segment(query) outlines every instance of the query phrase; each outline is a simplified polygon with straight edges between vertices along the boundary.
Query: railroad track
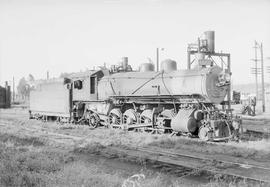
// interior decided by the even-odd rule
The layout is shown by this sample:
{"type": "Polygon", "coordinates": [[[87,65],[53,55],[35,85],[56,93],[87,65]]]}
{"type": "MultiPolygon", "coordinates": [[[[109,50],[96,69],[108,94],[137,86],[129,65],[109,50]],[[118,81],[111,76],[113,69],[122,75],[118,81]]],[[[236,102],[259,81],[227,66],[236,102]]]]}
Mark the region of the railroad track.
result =
{"type": "MultiPolygon", "coordinates": [[[[210,172],[234,176],[246,179],[249,179],[256,180],[270,183],[269,175],[270,177],[270,168],[266,167],[259,166],[252,164],[245,164],[237,162],[233,162],[229,161],[213,159],[208,157],[202,157],[197,155],[177,153],[166,151],[159,151],[158,154],[170,156],[169,157],[174,159],[172,160],[179,159],[183,160],[185,159],[192,160],[191,164],[192,163],[197,163],[193,165],[194,170],[195,169],[199,169],[206,170],[210,172]]],[[[154,152],[154,150],[146,150],[145,148],[141,148],[139,149],[143,151],[154,152]]],[[[183,163],[182,166],[184,166],[183,163]]]]}
{"type": "MultiPolygon", "coordinates": [[[[248,179],[261,182],[270,183],[270,166],[264,166],[256,164],[239,162],[235,162],[226,160],[213,158],[196,154],[189,152],[181,153],[177,152],[173,152],[157,149],[152,148],[154,147],[133,147],[131,146],[122,148],[113,146],[107,146],[104,151],[114,152],[117,154],[125,155],[133,157],[142,158],[142,155],[146,160],[150,160],[153,162],[157,162],[166,165],[170,165],[178,167],[183,167],[196,170],[207,171],[214,174],[219,174],[236,177],[244,179],[248,179]]],[[[87,137],[81,137],[74,135],[66,135],[62,133],[50,132],[45,129],[22,127],[21,128],[34,134],[38,131],[45,134],[44,137],[51,138],[48,136],[58,137],[62,140],[60,142],[64,143],[63,139],[69,139],[73,141],[86,141],[90,142],[90,138],[88,141],[87,137]]],[[[1,120],[3,126],[8,126],[12,125],[12,121],[5,124],[5,120],[1,120]]],[[[14,123],[13,126],[17,126],[14,123]]]]}
{"type": "Polygon", "coordinates": [[[269,139],[270,137],[270,131],[259,131],[250,129],[246,129],[245,133],[242,135],[247,135],[251,136],[252,135],[254,137],[258,137],[262,139],[269,139]]]}
{"type": "Polygon", "coordinates": [[[244,131],[243,136],[242,135],[243,140],[250,140],[250,138],[269,139],[270,137],[270,119],[268,118],[264,119],[248,118],[243,118],[243,127],[244,131]]]}
{"type": "Polygon", "coordinates": [[[148,155],[146,159],[151,161],[163,163],[166,167],[168,164],[172,166],[189,168],[190,169],[209,172],[213,174],[220,174],[239,178],[244,179],[270,184],[270,168],[256,165],[252,164],[245,164],[237,162],[233,162],[229,161],[213,159],[192,154],[170,152],[170,151],[153,150],[153,148],[135,147],[134,148],[130,147],[127,152],[126,148],[123,150],[118,147],[110,147],[110,149],[116,152],[120,152],[122,154],[126,154],[129,156],[136,156],[141,157],[141,155],[148,155]]]}
{"type": "Polygon", "coordinates": [[[242,119],[248,121],[261,121],[270,122],[270,118],[266,117],[262,118],[258,118],[252,117],[242,116],[242,119]]]}
{"type": "MultiPolygon", "coordinates": [[[[133,147],[125,148],[110,146],[105,148],[107,152],[113,152],[117,154],[123,155],[127,155],[133,157],[142,158],[142,154],[144,159],[153,161],[161,163],[161,167],[163,167],[162,164],[166,166],[168,165],[187,168],[192,169],[207,171],[214,174],[221,174],[240,178],[244,179],[248,179],[261,182],[270,183],[270,168],[256,165],[252,164],[247,164],[235,162],[232,162],[224,160],[220,160],[204,157],[198,155],[183,153],[178,153],[158,150],[158,151],[148,147],[133,147]]],[[[44,132],[48,135],[60,138],[62,143],[62,138],[69,139],[75,141],[87,141],[86,137],[80,137],[72,135],[67,135],[60,133],[48,132],[44,132]]],[[[34,133],[37,130],[26,128],[24,129],[34,133]]],[[[53,141],[59,141],[55,137],[53,141]]]]}

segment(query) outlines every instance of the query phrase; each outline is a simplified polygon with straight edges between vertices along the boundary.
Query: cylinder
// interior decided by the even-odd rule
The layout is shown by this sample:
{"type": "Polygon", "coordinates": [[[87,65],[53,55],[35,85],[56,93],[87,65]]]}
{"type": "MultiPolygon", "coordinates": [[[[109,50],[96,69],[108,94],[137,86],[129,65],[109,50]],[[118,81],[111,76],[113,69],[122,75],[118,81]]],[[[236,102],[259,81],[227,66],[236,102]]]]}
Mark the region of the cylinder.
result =
{"type": "Polygon", "coordinates": [[[161,66],[161,70],[163,70],[167,72],[176,71],[177,69],[177,65],[176,61],[169,59],[165,59],[167,60],[162,61],[161,66]]]}
{"type": "Polygon", "coordinates": [[[185,110],[180,110],[174,118],[172,118],[171,123],[171,127],[174,131],[179,132],[193,133],[197,131],[198,125],[195,118],[194,117],[193,112],[194,114],[194,110],[190,109],[183,109],[185,110]]]}
{"type": "Polygon", "coordinates": [[[143,63],[141,64],[139,70],[140,68],[140,72],[145,72],[154,71],[154,65],[151,63],[143,63]]]}
{"type": "Polygon", "coordinates": [[[215,52],[215,32],[213,31],[205,31],[204,33],[205,39],[207,42],[207,51],[209,52],[213,52],[211,53],[215,52]]]}

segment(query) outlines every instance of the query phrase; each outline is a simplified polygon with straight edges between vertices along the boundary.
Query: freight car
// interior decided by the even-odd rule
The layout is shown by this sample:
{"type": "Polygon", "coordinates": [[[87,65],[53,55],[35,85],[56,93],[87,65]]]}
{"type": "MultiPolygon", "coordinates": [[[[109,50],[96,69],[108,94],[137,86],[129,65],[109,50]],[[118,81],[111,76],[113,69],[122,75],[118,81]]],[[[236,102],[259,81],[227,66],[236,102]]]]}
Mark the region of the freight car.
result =
{"type": "Polygon", "coordinates": [[[192,69],[182,70],[177,70],[177,64],[175,61],[168,59],[162,62],[160,71],[154,71],[154,66],[150,63],[145,63],[141,65],[139,71],[133,71],[131,67],[128,63],[127,57],[124,57],[119,65],[114,65],[109,69],[104,67],[99,70],[73,74],[63,79],[49,80],[37,85],[30,93],[30,117],[46,119],[47,117],[54,118],[61,122],[72,122],[78,124],[86,124],[94,128],[101,125],[112,128],[117,128],[133,130],[141,130],[149,132],[159,132],[179,134],[184,134],[198,137],[203,140],[224,140],[231,139],[238,130],[240,126],[240,122],[239,118],[233,116],[231,110],[219,110],[216,105],[223,103],[228,92],[230,84],[230,73],[226,72],[220,67],[215,65],[207,59],[200,58],[196,67],[192,69]]]}
{"type": "Polygon", "coordinates": [[[5,86],[6,87],[1,87],[0,85],[0,108],[10,108],[11,104],[11,94],[10,87],[6,81],[5,86]]]}

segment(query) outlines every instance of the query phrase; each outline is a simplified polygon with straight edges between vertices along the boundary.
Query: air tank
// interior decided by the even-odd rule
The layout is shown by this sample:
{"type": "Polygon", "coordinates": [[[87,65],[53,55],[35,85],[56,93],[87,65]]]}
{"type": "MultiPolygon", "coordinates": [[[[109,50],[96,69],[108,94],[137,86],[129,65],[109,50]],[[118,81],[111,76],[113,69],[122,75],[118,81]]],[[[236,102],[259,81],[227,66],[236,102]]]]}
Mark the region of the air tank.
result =
{"type": "Polygon", "coordinates": [[[140,72],[145,72],[154,71],[154,65],[151,63],[143,63],[140,65],[140,69],[139,67],[140,72]]]}
{"type": "Polygon", "coordinates": [[[167,59],[161,62],[161,70],[163,70],[167,72],[176,71],[177,69],[177,65],[176,61],[169,59],[167,59]]]}
{"type": "Polygon", "coordinates": [[[207,42],[207,51],[209,52],[213,52],[211,53],[215,52],[215,32],[213,31],[205,31],[204,34],[205,39],[207,42]]]}

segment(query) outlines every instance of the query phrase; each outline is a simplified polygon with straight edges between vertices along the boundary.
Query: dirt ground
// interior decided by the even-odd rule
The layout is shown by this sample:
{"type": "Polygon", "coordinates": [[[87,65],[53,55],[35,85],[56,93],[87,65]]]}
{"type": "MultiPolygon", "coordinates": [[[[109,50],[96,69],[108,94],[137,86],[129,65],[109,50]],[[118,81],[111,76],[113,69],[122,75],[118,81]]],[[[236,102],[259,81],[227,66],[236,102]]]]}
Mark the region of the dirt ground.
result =
{"type": "MultiPolygon", "coordinates": [[[[44,122],[28,119],[27,110],[18,108],[12,109],[0,110],[0,184],[3,186],[127,186],[132,186],[135,184],[142,186],[211,186],[229,185],[230,183],[217,178],[206,179],[193,172],[189,173],[183,170],[183,175],[173,175],[162,170],[148,167],[142,163],[134,162],[127,159],[119,159],[112,155],[107,156],[95,154],[103,147],[115,146],[128,147],[132,147],[141,146],[177,151],[181,152],[185,151],[213,157],[231,160],[234,159],[240,160],[244,163],[253,163],[270,167],[270,141],[266,139],[258,141],[249,141],[237,143],[233,142],[226,143],[212,144],[204,143],[194,139],[190,139],[183,137],[171,137],[167,135],[153,135],[145,133],[128,132],[119,130],[99,128],[94,130],[89,129],[87,126],[78,126],[66,124],[62,125],[52,122],[44,122]],[[83,151],[86,147],[89,151],[83,151]]],[[[242,182],[240,185],[246,186],[248,183],[242,182]]]]}

